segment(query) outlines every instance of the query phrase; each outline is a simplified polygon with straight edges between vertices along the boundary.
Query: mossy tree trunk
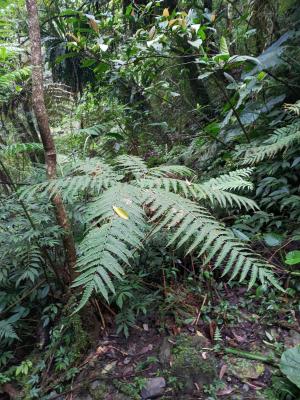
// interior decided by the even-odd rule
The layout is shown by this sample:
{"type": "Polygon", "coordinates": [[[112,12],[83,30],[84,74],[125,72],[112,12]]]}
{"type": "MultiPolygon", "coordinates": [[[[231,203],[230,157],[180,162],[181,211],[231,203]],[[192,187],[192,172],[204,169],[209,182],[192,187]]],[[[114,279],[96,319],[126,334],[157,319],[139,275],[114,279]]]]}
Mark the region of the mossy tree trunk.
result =
{"type": "MultiPolygon", "coordinates": [[[[55,144],[50,129],[48,115],[45,105],[44,97],[43,78],[43,67],[41,45],[41,38],[36,0],[26,0],[26,5],[28,13],[29,34],[31,45],[32,81],[32,103],[45,153],[45,160],[48,180],[57,178],[57,160],[55,144]]],[[[74,240],[67,214],[60,194],[56,193],[53,197],[53,203],[55,210],[57,222],[64,232],[63,240],[66,259],[66,263],[64,276],[67,281],[73,279],[75,275],[76,253],[74,240]]]]}

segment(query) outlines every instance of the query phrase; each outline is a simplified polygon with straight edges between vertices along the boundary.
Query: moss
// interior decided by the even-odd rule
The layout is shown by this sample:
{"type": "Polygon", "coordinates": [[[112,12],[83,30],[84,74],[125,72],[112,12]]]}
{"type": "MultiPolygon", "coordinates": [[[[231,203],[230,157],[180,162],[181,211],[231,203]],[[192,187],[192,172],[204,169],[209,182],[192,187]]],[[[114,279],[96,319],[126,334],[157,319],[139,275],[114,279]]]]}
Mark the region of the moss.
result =
{"type": "Polygon", "coordinates": [[[89,345],[89,341],[87,332],[84,330],[80,316],[76,313],[72,318],[71,324],[73,329],[74,337],[75,340],[71,347],[71,350],[75,356],[76,359],[81,357],[87,349],[89,345]]]}
{"type": "Polygon", "coordinates": [[[107,386],[103,383],[99,384],[95,389],[90,389],[89,391],[91,396],[93,400],[102,400],[104,399],[106,394],[107,394],[108,390],[107,386]]]}
{"type": "Polygon", "coordinates": [[[170,372],[171,376],[176,378],[174,382],[177,389],[186,393],[192,392],[195,388],[195,383],[200,387],[207,385],[212,384],[217,375],[216,370],[216,361],[211,355],[204,359],[201,355],[201,344],[195,346],[195,342],[194,338],[182,336],[179,340],[173,350],[173,364],[170,372]]]}
{"type": "Polygon", "coordinates": [[[122,382],[118,380],[114,379],[116,380],[113,380],[113,385],[122,393],[128,396],[130,396],[130,399],[135,400],[140,400],[140,388],[137,388],[135,384],[133,383],[126,382],[122,382]]]}
{"type": "Polygon", "coordinates": [[[257,361],[251,360],[235,357],[236,358],[231,357],[227,357],[223,359],[226,360],[226,364],[228,365],[228,369],[231,373],[242,381],[249,379],[256,379],[263,375],[265,371],[265,365],[257,361]]]}

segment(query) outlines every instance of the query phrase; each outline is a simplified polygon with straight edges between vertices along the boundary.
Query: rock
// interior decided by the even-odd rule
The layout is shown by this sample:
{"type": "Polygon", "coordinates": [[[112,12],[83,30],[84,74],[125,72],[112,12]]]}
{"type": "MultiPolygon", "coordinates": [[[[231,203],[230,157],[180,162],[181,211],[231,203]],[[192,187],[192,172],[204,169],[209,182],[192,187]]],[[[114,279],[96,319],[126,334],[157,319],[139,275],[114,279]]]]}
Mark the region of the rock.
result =
{"type": "Polygon", "coordinates": [[[117,361],[112,361],[114,362],[109,363],[106,365],[105,366],[101,371],[101,374],[108,374],[110,372],[116,367],[117,361]]]}
{"type": "Polygon", "coordinates": [[[199,331],[197,331],[195,336],[192,336],[190,340],[191,340],[191,344],[197,348],[197,349],[201,350],[204,348],[208,348],[211,346],[211,342],[199,331]]]}
{"type": "Polygon", "coordinates": [[[163,395],[166,384],[165,379],[161,377],[158,377],[154,378],[149,378],[146,383],[144,388],[142,389],[141,394],[142,399],[154,399],[163,395]]]}
{"type": "Polygon", "coordinates": [[[296,346],[300,344],[300,333],[294,330],[290,330],[289,334],[284,340],[285,348],[291,348],[296,346]]]}
{"type": "Polygon", "coordinates": [[[197,386],[201,389],[204,385],[210,385],[217,377],[217,363],[212,354],[207,354],[204,359],[201,352],[204,346],[203,345],[207,343],[207,339],[201,336],[187,337],[182,336],[173,350],[173,363],[171,369],[172,376],[176,378],[176,386],[180,388],[180,394],[190,394],[194,392],[197,386]]]}
{"type": "Polygon", "coordinates": [[[101,387],[102,382],[100,380],[96,380],[92,382],[90,386],[91,389],[94,390],[98,388],[100,385],[101,387]]]}
{"type": "Polygon", "coordinates": [[[159,351],[159,360],[162,366],[166,368],[167,367],[169,367],[171,359],[171,345],[167,337],[164,338],[159,351]]]}
{"type": "Polygon", "coordinates": [[[228,364],[228,371],[234,375],[236,377],[242,381],[249,379],[257,379],[262,375],[264,374],[265,370],[265,365],[257,361],[248,360],[241,358],[230,358],[230,360],[228,364]]]}

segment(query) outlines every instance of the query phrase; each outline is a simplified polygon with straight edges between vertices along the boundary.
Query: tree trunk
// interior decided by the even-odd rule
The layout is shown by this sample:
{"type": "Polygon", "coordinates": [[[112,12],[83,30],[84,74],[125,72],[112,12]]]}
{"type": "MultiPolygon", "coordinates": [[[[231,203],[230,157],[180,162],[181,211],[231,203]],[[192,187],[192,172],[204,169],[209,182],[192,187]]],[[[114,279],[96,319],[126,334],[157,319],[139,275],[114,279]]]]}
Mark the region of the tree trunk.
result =
{"type": "Polygon", "coordinates": [[[212,0],[204,0],[204,1],[203,5],[204,9],[209,9],[207,10],[212,11],[212,0]]]}
{"type": "MultiPolygon", "coordinates": [[[[45,105],[44,99],[43,78],[43,67],[41,45],[41,39],[36,0],[26,0],[26,5],[28,13],[29,29],[29,36],[31,44],[32,81],[32,102],[45,154],[45,160],[48,180],[55,179],[57,175],[56,168],[57,168],[56,151],[54,141],[50,129],[47,111],[45,105]]],[[[66,258],[66,271],[69,277],[68,280],[73,279],[75,275],[76,253],[75,244],[70,225],[64,205],[61,196],[57,193],[53,198],[54,207],[58,224],[64,231],[64,235],[63,240],[66,258]]]]}

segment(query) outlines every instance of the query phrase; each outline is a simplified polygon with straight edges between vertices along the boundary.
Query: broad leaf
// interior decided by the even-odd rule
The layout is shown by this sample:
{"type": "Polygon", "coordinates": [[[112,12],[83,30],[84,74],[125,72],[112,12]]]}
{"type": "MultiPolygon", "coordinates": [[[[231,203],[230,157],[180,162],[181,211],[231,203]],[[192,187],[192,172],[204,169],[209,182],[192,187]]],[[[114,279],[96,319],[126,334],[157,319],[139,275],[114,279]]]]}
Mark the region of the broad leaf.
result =
{"type": "Polygon", "coordinates": [[[300,388],[300,345],[295,347],[287,350],[282,354],[280,364],[280,369],[283,374],[293,383],[299,388],[300,388]]]}
{"type": "Polygon", "coordinates": [[[286,257],[285,262],[287,265],[292,265],[299,264],[300,262],[300,250],[294,250],[296,251],[292,251],[288,253],[287,253],[286,257]]]}

